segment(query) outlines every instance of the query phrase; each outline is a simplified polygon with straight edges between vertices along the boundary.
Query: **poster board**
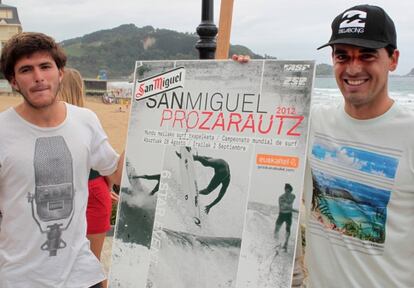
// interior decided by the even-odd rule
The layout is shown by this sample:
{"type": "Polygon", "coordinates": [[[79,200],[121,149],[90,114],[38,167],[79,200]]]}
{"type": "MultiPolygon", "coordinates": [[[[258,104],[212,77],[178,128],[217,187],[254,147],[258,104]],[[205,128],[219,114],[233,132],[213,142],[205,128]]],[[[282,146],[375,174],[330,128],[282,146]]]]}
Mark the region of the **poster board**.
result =
{"type": "Polygon", "coordinates": [[[159,61],[137,62],[135,86],[129,125],[125,164],[113,246],[112,264],[109,279],[111,287],[284,287],[290,287],[298,224],[298,213],[303,185],[310,103],[315,67],[314,61],[251,60],[247,65],[228,60],[220,61],[203,60],[199,61],[159,61]]]}

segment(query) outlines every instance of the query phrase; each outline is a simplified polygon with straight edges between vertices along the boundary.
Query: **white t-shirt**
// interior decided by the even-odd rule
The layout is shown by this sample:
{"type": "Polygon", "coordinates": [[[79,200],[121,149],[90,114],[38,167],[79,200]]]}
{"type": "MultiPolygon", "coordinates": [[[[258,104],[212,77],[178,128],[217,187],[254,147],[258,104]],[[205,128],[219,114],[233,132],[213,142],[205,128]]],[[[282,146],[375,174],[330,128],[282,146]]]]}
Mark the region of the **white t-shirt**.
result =
{"type": "Polygon", "coordinates": [[[332,107],[324,106],[316,107],[312,112],[310,142],[308,157],[312,171],[312,177],[308,167],[307,171],[305,197],[307,216],[307,238],[306,260],[309,271],[309,286],[313,288],[336,287],[414,287],[414,202],[414,112],[395,104],[384,114],[371,120],[355,120],[345,113],[343,105],[332,107]]]}
{"type": "Polygon", "coordinates": [[[65,121],[57,127],[43,128],[34,125],[21,118],[12,107],[0,114],[0,209],[2,216],[0,231],[0,288],[7,288],[86,288],[103,280],[105,276],[99,262],[89,249],[89,243],[86,237],[86,208],[88,197],[88,177],[91,167],[104,175],[112,174],[116,169],[119,156],[111,147],[96,115],[89,110],[67,104],[67,115],[65,121]]]}

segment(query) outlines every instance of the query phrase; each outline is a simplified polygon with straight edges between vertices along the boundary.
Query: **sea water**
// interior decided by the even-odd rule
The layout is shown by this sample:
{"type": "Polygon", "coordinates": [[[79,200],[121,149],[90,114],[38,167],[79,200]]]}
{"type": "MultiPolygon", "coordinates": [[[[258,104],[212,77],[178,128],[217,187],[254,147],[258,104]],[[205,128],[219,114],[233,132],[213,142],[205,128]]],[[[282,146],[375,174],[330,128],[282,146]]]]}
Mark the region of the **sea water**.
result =
{"type": "MultiPolygon", "coordinates": [[[[409,106],[410,108],[414,109],[414,77],[390,77],[389,80],[388,86],[390,97],[400,104],[409,106]]],[[[338,102],[342,101],[342,95],[336,84],[335,78],[331,77],[325,78],[317,78],[315,79],[313,95],[312,96],[312,105],[321,103],[338,102]]]]}

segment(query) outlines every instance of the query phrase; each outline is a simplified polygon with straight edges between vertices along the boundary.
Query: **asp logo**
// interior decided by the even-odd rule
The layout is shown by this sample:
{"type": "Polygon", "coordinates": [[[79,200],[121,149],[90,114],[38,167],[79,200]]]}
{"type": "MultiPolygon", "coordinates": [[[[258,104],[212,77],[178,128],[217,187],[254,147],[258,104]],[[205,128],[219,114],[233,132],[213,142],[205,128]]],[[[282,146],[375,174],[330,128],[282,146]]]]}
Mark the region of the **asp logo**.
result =
{"type": "Polygon", "coordinates": [[[339,34],[348,33],[364,33],[365,23],[367,17],[367,13],[365,11],[355,10],[349,10],[344,13],[342,17],[342,21],[339,26],[339,30],[338,32],[339,34]]]}

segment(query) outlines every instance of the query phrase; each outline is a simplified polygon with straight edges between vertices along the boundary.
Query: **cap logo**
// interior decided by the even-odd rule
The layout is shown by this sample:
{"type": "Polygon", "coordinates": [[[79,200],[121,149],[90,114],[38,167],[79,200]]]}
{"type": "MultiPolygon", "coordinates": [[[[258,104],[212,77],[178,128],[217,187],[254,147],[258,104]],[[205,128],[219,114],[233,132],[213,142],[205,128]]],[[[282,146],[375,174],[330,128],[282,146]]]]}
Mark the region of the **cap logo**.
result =
{"type": "Polygon", "coordinates": [[[385,47],[389,45],[395,48],[397,47],[396,38],[396,33],[394,23],[385,11],[381,7],[365,4],[367,5],[358,5],[348,9],[335,17],[331,24],[331,36],[328,42],[317,49],[338,44],[344,44],[373,49],[377,49],[385,47]]]}
{"type": "Polygon", "coordinates": [[[349,10],[344,13],[342,17],[342,22],[340,23],[338,32],[339,34],[348,33],[364,33],[365,23],[366,17],[367,19],[367,14],[365,11],[355,10],[349,10]]]}

